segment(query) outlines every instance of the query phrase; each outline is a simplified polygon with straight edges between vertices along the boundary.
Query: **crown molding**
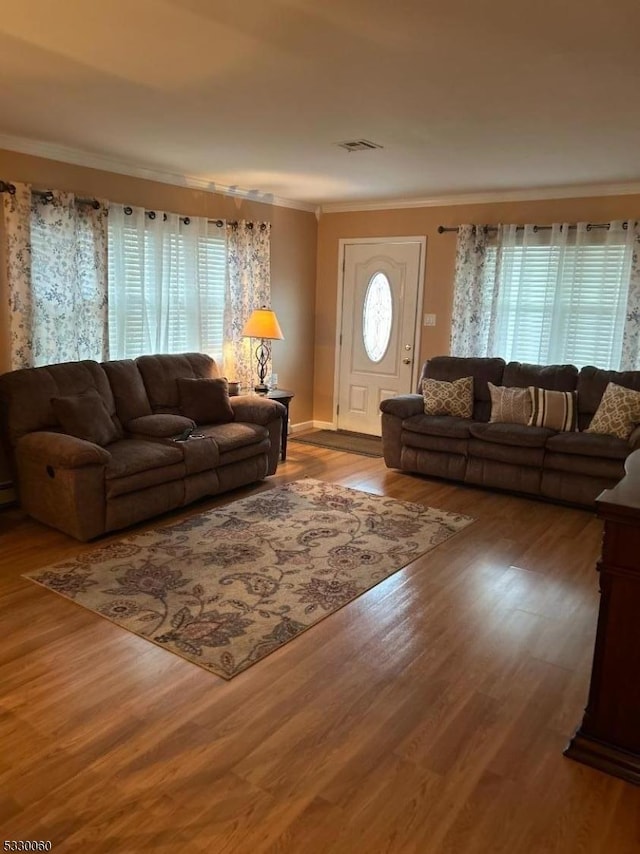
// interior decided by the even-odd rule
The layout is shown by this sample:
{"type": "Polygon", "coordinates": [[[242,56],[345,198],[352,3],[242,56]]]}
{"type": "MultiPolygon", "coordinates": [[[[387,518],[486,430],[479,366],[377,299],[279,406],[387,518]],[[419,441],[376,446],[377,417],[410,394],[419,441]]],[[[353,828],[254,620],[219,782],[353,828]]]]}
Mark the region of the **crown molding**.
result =
{"type": "Polygon", "coordinates": [[[0,148],[80,166],[207,192],[282,207],[311,212],[318,217],[323,214],[347,212],[355,212],[509,202],[640,194],[640,182],[563,186],[446,195],[420,198],[406,198],[318,203],[287,199],[267,193],[220,184],[197,176],[153,169],[137,163],[47,142],[0,133],[0,148]]]}
{"type": "Polygon", "coordinates": [[[321,205],[320,214],[347,212],[361,212],[381,210],[435,207],[520,201],[527,201],[640,194],[640,182],[565,186],[485,192],[467,194],[439,196],[424,198],[402,198],[389,200],[327,203],[321,205]]]}
{"type": "Polygon", "coordinates": [[[139,164],[56,144],[0,133],[0,148],[71,164],[187,188],[238,198],[270,205],[295,209],[313,213],[318,217],[319,209],[317,205],[307,202],[287,199],[267,193],[224,185],[196,176],[152,169],[139,164]]]}

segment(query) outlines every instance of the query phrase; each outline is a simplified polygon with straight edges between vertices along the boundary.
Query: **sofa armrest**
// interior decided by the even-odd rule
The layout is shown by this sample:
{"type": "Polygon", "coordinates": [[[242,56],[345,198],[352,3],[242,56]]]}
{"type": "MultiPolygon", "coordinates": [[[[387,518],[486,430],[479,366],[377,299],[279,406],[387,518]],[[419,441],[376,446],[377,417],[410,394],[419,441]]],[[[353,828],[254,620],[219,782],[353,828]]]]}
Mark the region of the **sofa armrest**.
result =
{"type": "Polygon", "coordinates": [[[38,431],[27,434],[18,440],[16,447],[16,455],[20,458],[30,458],[54,467],[69,469],[75,469],[93,465],[106,465],[111,458],[111,454],[104,448],[93,443],[66,434],[46,431],[38,431]]]}
{"type": "Polygon", "coordinates": [[[285,406],[277,401],[258,396],[248,395],[232,396],[229,399],[234,412],[234,421],[257,424],[264,426],[277,419],[283,419],[286,412],[285,406]]]}
{"type": "Polygon", "coordinates": [[[422,395],[414,394],[409,394],[386,399],[380,402],[380,409],[383,413],[396,416],[403,419],[419,414],[424,414],[424,400],[422,395]]]}

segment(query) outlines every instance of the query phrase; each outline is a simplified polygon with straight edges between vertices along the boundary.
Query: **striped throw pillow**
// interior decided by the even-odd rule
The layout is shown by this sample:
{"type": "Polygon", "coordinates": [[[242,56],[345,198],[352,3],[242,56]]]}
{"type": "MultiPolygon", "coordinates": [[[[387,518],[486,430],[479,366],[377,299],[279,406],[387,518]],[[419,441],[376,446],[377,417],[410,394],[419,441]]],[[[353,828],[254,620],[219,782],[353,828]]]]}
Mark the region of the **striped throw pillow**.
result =
{"type": "Polygon", "coordinates": [[[544,389],[531,386],[529,390],[531,396],[532,410],[529,426],[542,427],[561,432],[569,432],[577,430],[577,392],[563,392],[544,389]]]}

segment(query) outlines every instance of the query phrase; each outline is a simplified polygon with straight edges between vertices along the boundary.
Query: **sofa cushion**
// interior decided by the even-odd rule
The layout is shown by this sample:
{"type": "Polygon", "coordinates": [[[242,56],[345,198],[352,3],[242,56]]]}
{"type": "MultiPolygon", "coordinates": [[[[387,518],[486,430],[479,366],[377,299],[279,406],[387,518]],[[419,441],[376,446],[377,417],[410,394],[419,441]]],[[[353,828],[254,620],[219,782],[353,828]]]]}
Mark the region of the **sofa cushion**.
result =
{"type": "Polygon", "coordinates": [[[512,424],[490,423],[471,423],[470,432],[473,437],[488,442],[532,448],[544,447],[549,438],[555,432],[546,428],[512,424]]]}
{"type": "Polygon", "coordinates": [[[177,380],[185,377],[196,378],[219,377],[219,371],[214,360],[206,354],[189,353],[172,355],[153,355],[141,356],[136,359],[136,363],[140,371],[149,400],[153,412],[164,412],[180,414],[177,380]]]}
{"type": "Polygon", "coordinates": [[[609,382],[586,433],[604,434],[624,440],[628,440],[635,428],[640,422],[640,392],[609,382]]]}
{"type": "Polygon", "coordinates": [[[102,367],[106,374],[113,394],[117,414],[123,426],[133,418],[151,414],[151,408],[140,372],[135,361],[130,359],[109,361],[102,363],[102,367]]]}
{"type": "Polygon", "coordinates": [[[473,377],[468,376],[450,382],[437,380],[430,378],[424,378],[422,382],[422,391],[424,402],[424,410],[426,415],[448,415],[460,418],[471,418],[473,413],[473,377]]]}
{"type": "MultiPolygon", "coordinates": [[[[557,453],[547,451],[545,455],[543,468],[545,472],[554,471],[594,478],[607,478],[611,479],[610,487],[624,475],[624,461],[620,459],[573,454],[557,453]]],[[[601,490],[597,489],[593,496],[595,498],[601,490]]]]}
{"type": "Polygon", "coordinates": [[[401,451],[400,468],[405,471],[413,472],[456,480],[463,480],[467,464],[466,455],[446,453],[441,453],[427,449],[403,446],[401,451]]]}
{"type": "Polygon", "coordinates": [[[201,431],[206,437],[210,437],[216,442],[221,456],[225,453],[245,446],[258,444],[270,436],[265,426],[242,423],[228,423],[205,427],[201,431]]]}
{"type": "Polygon", "coordinates": [[[532,412],[529,424],[536,427],[545,427],[555,431],[575,431],[577,427],[577,394],[574,390],[565,392],[549,390],[531,386],[529,390],[531,394],[532,406],[532,412]]]}
{"type": "Polygon", "coordinates": [[[122,431],[120,426],[110,415],[99,393],[94,389],[88,389],[80,394],[51,398],[51,404],[55,415],[63,431],[68,434],[103,447],[122,437],[122,431]]]}
{"type": "Polygon", "coordinates": [[[490,414],[490,396],[487,383],[491,382],[497,385],[502,384],[502,379],[505,363],[502,358],[487,358],[440,356],[428,360],[424,365],[421,378],[418,387],[418,391],[422,392],[422,379],[426,377],[439,380],[450,381],[469,376],[474,377],[474,401],[473,418],[477,421],[488,421],[490,414]]]}
{"type": "Polygon", "coordinates": [[[431,415],[421,414],[404,419],[402,423],[403,430],[418,434],[425,434],[449,438],[468,439],[470,434],[469,428],[473,422],[469,419],[443,415],[431,415]]]}
{"type": "Polygon", "coordinates": [[[191,419],[181,415],[156,413],[132,419],[125,424],[128,432],[140,437],[159,438],[170,438],[178,436],[186,430],[195,428],[195,422],[191,419]]]}
{"type": "Polygon", "coordinates": [[[513,388],[502,386],[498,386],[488,383],[491,400],[491,409],[490,422],[497,423],[508,423],[528,425],[532,412],[531,394],[527,388],[513,388]]]}
{"type": "Polygon", "coordinates": [[[113,457],[107,467],[105,475],[107,480],[128,476],[150,469],[160,468],[183,462],[183,453],[180,444],[168,442],[164,443],[135,439],[123,439],[112,444],[107,448],[113,457]]]}
{"type": "Polygon", "coordinates": [[[578,374],[577,368],[572,365],[551,365],[545,366],[511,361],[505,367],[502,382],[504,386],[525,388],[530,386],[557,391],[572,391],[577,388],[578,374]]]}
{"type": "Polygon", "coordinates": [[[479,458],[520,467],[542,467],[545,451],[544,447],[525,447],[521,445],[499,443],[470,438],[467,450],[469,457],[479,458]]]}
{"type": "Polygon", "coordinates": [[[400,439],[402,447],[409,447],[418,448],[445,453],[452,453],[465,455],[467,452],[468,438],[455,438],[450,435],[435,435],[428,433],[419,433],[402,430],[400,439]]]}
{"type": "Polygon", "coordinates": [[[590,366],[586,366],[581,369],[578,380],[578,387],[579,429],[584,429],[589,425],[591,418],[597,409],[608,384],[612,382],[620,386],[640,391],[640,371],[625,371],[621,372],[605,370],[590,366]]]}
{"type": "Polygon", "coordinates": [[[225,451],[220,457],[219,466],[219,472],[228,465],[259,456],[269,456],[271,445],[269,438],[265,438],[259,442],[248,445],[237,447],[234,449],[225,451]]]}
{"type": "Polygon", "coordinates": [[[109,499],[184,479],[186,472],[182,451],[179,446],[168,443],[151,442],[133,439],[123,439],[109,446],[112,458],[105,471],[106,487],[106,495],[109,499]]]}
{"type": "Polygon", "coordinates": [[[598,434],[592,434],[581,432],[572,433],[561,433],[551,436],[547,441],[546,446],[547,450],[555,453],[625,460],[631,450],[627,441],[615,437],[598,434]]]}
{"type": "Polygon", "coordinates": [[[179,378],[177,381],[181,414],[194,420],[197,425],[226,423],[234,420],[234,411],[230,403],[227,380],[223,378],[179,378]]]}
{"type": "Polygon", "coordinates": [[[89,389],[95,389],[100,395],[110,415],[115,415],[115,406],[113,396],[106,373],[97,362],[87,360],[12,371],[0,376],[0,398],[6,403],[6,429],[9,441],[13,445],[23,435],[32,431],[58,429],[59,425],[51,403],[52,398],[81,394],[89,389]]]}

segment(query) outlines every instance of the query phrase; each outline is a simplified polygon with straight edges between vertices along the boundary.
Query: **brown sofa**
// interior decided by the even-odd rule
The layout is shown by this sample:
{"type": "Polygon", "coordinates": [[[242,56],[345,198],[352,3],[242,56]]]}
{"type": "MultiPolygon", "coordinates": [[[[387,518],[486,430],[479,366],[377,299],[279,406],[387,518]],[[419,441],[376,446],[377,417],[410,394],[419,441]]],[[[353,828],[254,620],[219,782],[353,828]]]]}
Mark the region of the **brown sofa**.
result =
{"type": "MultiPolygon", "coordinates": [[[[203,354],[149,356],[100,364],[92,361],[73,362],[15,371],[0,376],[0,393],[4,442],[14,466],[20,502],[29,515],[80,540],[87,540],[182,506],[204,496],[212,495],[263,479],[277,470],[285,409],[280,403],[252,395],[225,398],[224,423],[197,424],[182,413],[179,380],[214,378],[220,376],[215,361],[203,354]],[[79,399],[90,406],[99,440],[92,442],[63,430],[60,420],[65,404],[79,399]],[[181,433],[194,429],[204,437],[174,441],[181,433]],[[101,412],[101,421],[93,415],[93,410],[101,412]]],[[[195,384],[196,394],[202,394],[202,384],[195,384]]]]}
{"type": "Polygon", "coordinates": [[[474,377],[474,405],[472,419],[425,415],[422,394],[405,395],[381,401],[384,462],[390,468],[527,494],[590,507],[601,491],[614,485],[623,477],[625,458],[640,445],[640,428],[636,428],[628,441],[610,436],[584,433],[598,407],[608,381],[640,391],[640,372],[617,372],[585,367],[579,372],[573,365],[538,366],[512,362],[506,364],[501,358],[463,358],[442,356],[428,360],[423,367],[419,388],[424,377],[448,381],[470,376],[474,377]],[[531,386],[560,391],[577,391],[579,432],[557,433],[548,429],[514,424],[490,423],[491,402],[488,384],[525,388],[531,386]]]}

